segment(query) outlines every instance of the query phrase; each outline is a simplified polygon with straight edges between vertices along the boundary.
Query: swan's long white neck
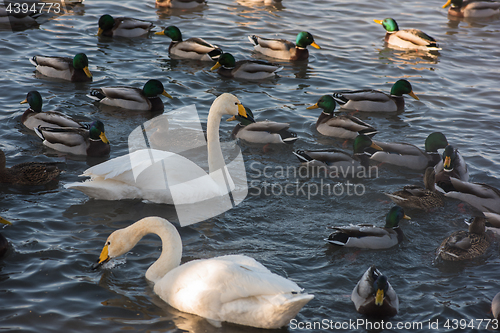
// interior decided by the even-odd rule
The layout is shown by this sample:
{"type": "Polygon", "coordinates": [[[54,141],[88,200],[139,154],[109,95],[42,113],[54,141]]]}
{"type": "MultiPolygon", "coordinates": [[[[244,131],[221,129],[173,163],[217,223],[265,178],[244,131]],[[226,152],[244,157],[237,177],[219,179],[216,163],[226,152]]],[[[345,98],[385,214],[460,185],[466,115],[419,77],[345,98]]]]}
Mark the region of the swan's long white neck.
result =
{"type": "Polygon", "coordinates": [[[219,130],[222,114],[218,111],[220,110],[219,101],[216,100],[212,105],[209,112],[207,122],[207,142],[209,171],[211,174],[225,166],[224,159],[221,149],[219,138],[219,130]]]}
{"type": "Polygon", "coordinates": [[[121,229],[123,236],[122,241],[127,242],[125,246],[130,249],[134,247],[145,235],[153,233],[158,235],[162,241],[162,251],[160,257],[148,269],[145,276],[149,280],[155,283],[164,276],[171,270],[179,266],[181,261],[182,253],[182,242],[179,233],[173,225],[165,219],[158,217],[148,217],[140,220],[125,229],[121,229]]]}

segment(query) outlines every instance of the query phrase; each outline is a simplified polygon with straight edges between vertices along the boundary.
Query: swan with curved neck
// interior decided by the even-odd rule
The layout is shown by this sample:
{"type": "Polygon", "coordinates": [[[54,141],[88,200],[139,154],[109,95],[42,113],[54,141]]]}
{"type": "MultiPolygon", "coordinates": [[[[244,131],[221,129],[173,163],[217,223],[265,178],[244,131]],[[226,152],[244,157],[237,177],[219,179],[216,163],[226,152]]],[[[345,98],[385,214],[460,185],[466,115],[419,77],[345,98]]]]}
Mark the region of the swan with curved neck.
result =
{"type": "Polygon", "coordinates": [[[166,302],[178,310],[221,322],[229,322],[243,325],[270,329],[279,328],[288,324],[306,303],[315,296],[301,293],[302,289],[294,282],[273,273],[252,258],[241,255],[230,255],[206,259],[193,260],[180,266],[182,254],[182,241],[176,228],[168,221],[159,217],[146,217],[123,229],[116,230],[108,237],[97,263],[93,268],[97,268],[106,262],[129,251],[139,242],[142,237],[150,233],[158,234],[162,241],[162,251],[158,260],[147,269],[146,278],[154,283],[154,292],[166,302]]]}
{"type": "Polygon", "coordinates": [[[195,163],[180,155],[167,151],[152,149],[142,149],[97,165],[86,170],[82,175],[91,177],[88,181],[68,184],[65,187],[77,189],[93,198],[105,200],[144,199],[157,203],[174,204],[173,193],[175,193],[175,204],[191,204],[226,194],[228,190],[225,179],[228,178],[230,189],[234,185],[229,177],[223,175],[223,171],[227,173],[219,140],[219,127],[222,115],[241,115],[246,117],[246,111],[242,104],[234,95],[225,93],[215,99],[210,109],[207,122],[207,140],[209,175],[195,163]],[[163,178],[168,184],[160,183],[163,178]]]}

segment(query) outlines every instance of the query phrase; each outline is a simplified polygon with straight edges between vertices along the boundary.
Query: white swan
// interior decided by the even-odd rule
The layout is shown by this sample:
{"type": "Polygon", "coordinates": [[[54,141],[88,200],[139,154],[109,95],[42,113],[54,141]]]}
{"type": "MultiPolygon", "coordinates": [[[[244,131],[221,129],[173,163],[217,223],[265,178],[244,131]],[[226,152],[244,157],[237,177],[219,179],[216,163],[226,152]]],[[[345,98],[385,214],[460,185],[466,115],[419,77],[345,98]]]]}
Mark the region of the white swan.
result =
{"type": "Polygon", "coordinates": [[[159,217],[146,217],[125,228],[114,231],[108,238],[94,269],[111,259],[127,253],[146,235],[152,233],[156,234],[162,239],[162,251],[158,260],[150,266],[145,275],[147,279],[154,283],[154,292],[170,305],[181,311],[197,315],[211,320],[269,329],[279,328],[285,325],[315,296],[301,293],[302,289],[294,282],[273,273],[252,258],[241,255],[230,255],[207,259],[194,260],[180,265],[182,254],[182,242],[176,228],[168,221],[159,217]]]}
{"type": "Polygon", "coordinates": [[[64,187],[80,190],[90,197],[104,200],[145,199],[153,202],[180,205],[188,205],[223,196],[234,189],[234,183],[225,164],[219,141],[219,127],[222,115],[238,115],[247,116],[245,109],[239,100],[233,95],[225,93],[215,99],[210,109],[207,122],[207,137],[209,174],[195,163],[185,157],[175,153],[156,149],[141,149],[126,155],[112,159],[88,169],[81,175],[92,177],[87,181],[68,184],[64,187]]]}

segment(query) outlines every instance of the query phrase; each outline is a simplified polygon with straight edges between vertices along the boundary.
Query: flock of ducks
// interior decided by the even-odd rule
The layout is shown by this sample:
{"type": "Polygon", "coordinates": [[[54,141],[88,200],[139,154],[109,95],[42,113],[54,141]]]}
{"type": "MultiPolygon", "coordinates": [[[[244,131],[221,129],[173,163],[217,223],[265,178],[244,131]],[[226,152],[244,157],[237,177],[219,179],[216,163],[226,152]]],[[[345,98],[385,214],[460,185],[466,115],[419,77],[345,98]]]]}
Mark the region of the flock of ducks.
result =
{"type": "MultiPolygon", "coordinates": [[[[394,83],[389,93],[373,90],[341,91],[321,97],[310,109],[322,109],[316,124],[317,131],[324,136],[353,140],[353,155],[336,149],[294,152],[301,163],[312,168],[323,168],[340,177],[340,170],[351,169],[354,176],[368,168],[371,162],[390,164],[414,170],[425,170],[424,187],[406,186],[400,191],[385,194],[397,204],[387,214],[384,227],[369,225],[336,226],[326,241],[336,246],[376,249],[390,248],[400,243],[404,236],[399,224],[402,219],[409,219],[403,208],[426,210],[443,206],[445,196],[467,202],[482,213],[472,219],[468,231],[457,231],[444,240],[437,250],[438,257],[450,261],[468,260],[485,253],[491,242],[486,230],[486,221],[500,228],[500,191],[490,185],[467,182],[469,176],[465,160],[440,132],[431,133],[426,139],[424,151],[412,144],[378,142],[371,138],[378,132],[375,128],[351,114],[335,115],[335,109],[369,112],[404,112],[404,94],[417,99],[408,80],[402,79],[394,83]]],[[[297,284],[273,273],[252,258],[240,255],[233,255],[193,261],[181,265],[182,243],[176,228],[167,220],[157,217],[149,217],[110,234],[94,269],[129,251],[149,232],[159,235],[163,243],[161,257],[146,271],[146,278],[154,284],[154,290],[163,300],[177,309],[216,321],[266,328],[278,328],[286,325],[313,296],[302,292],[297,284]],[[193,285],[201,286],[193,292],[193,285]]],[[[214,177],[217,158],[220,154],[219,125],[223,116],[229,115],[238,122],[232,133],[233,138],[255,143],[293,144],[298,136],[289,130],[289,124],[267,121],[255,122],[251,110],[243,106],[236,96],[225,93],[215,99],[209,112],[207,128],[209,177],[203,177],[203,183],[180,189],[185,192],[184,200],[187,204],[197,192],[197,200],[225,194],[214,177]]],[[[110,147],[102,122],[96,120],[89,124],[83,124],[60,112],[42,110],[42,95],[37,91],[30,91],[23,102],[30,105],[21,118],[21,122],[40,137],[47,147],[68,154],[100,157],[109,155],[110,147]]],[[[132,158],[138,162],[150,158],[140,150],[102,163],[83,172],[91,178],[85,182],[66,184],[67,188],[77,189],[94,198],[109,200],[140,199],[169,204],[173,203],[170,193],[147,192],[156,175],[144,180],[134,180],[132,166],[124,162],[132,158]]],[[[232,55],[200,38],[183,39],[179,27],[170,26],[155,34],[170,38],[169,54],[172,58],[200,60],[215,63],[211,69],[222,76],[243,80],[260,80],[275,76],[282,66],[259,60],[236,60],[232,55]]],[[[352,292],[351,298],[358,312],[368,315],[392,316],[398,313],[398,298],[387,278],[373,265],[364,274],[352,292]]],[[[88,96],[98,103],[133,110],[162,112],[164,107],[160,95],[171,98],[159,80],[151,79],[142,87],[108,87],[92,88],[88,96]]],[[[93,77],[89,69],[89,60],[83,52],[71,57],[51,57],[37,55],[29,59],[39,73],[45,76],[73,82],[91,82],[93,77]]],[[[308,46],[321,49],[309,32],[298,32],[295,42],[252,35],[248,37],[256,52],[275,59],[294,61],[306,60],[309,56],[308,46]]],[[[55,180],[60,172],[55,163],[23,163],[7,168],[5,154],[0,150],[0,182],[21,185],[43,185],[55,180]]],[[[400,30],[394,18],[374,21],[386,29],[385,40],[390,47],[433,51],[440,49],[435,39],[418,29],[400,30]]],[[[153,23],[131,18],[114,18],[107,14],[99,18],[97,35],[110,38],[115,36],[132,38],[151,33],[153,23]]],[[[449,0],[443,7],[451,6],[448,14],[460,17],[479,17],[490,16],[499,12],[500,2],[449,0]]],[[[174,172],[190,170],[196,174],[207,175],[190,161],[164,151],[154,151],[158,159],[175,158],[176,163],[169,166],[174,172]]],[[[205,4],[200,0],[156,0],[158,7],[192,8],[205,4]]],[[[500,295],[492,300],[495,318],[500,310],[500,295]]],[[[0,238],[0,255],[4,255],[7,244],[4,238],[0,238]]],[[[1,224],[11,223],[1,218],[1,224]]]]}

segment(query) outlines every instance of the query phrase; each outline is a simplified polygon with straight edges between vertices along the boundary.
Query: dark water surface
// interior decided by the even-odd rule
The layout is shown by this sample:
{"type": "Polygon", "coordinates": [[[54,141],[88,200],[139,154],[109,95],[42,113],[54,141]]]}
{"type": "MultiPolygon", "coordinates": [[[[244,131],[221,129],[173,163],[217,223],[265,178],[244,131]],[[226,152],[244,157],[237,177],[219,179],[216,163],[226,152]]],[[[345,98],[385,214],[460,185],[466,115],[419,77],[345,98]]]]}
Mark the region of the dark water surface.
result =
{"type": "MultiPolygon", "coordinates": [[[[459,149],[469,165],[471,180],[500,187],[499,121],[500,89],[499,18],[484,22],[449,21],[442,1],[284,1],[279,6],[252,5],[252,1],[209,1],[208,5],[196,11],[156,11],[153,1],[125,1],[90,0],[75,8],[73,13],[51,19],[38,28],[13,32],[6,29],[0,31],[0,107],[0,140],[10,165],[35,160],[64,162],[59,184],[32,189],[1,185],[0,214],[14,223],[1,231],[13,245],[8,255],[0,263],[0,326],[4,331],[61,332],[121,332],[129,330],[151,332],[255,332],[261,330],[231,325],[216,328],[202,318],[177,311],[162,302],[144,278],[147,267],[158,257],[161,246],[160,239],[150,235],[109,270],[91,271],[90,266],[97,258],[109,233],[146,216],[158,215],[177,223],[173,207],[136,201],[92,201],[79,191],[65,190],[64,184],[81,180],[78,175],[101,160],[62,156],[44,147],[35,135],[24,128],[19,119],[27,106],[19,104],[29,90],[39,90],[44,99],[44,110],[58,110],[86,121],[97,118],[103,121],[112,147],[111,158],[128,153],[127,138],[131,131],[152,116],[147,113],[100,109],[85,96],[91,87],[111,85],[142,85],[150,78],[160,79],[174,99],[165,101],[165,112],[195,103],[203,123],[214,97],[224,92],[234,93],[261,120],[288,121],[301,139],[292,147],[266,147],[242,144],[249,182],[250,194],[242,204],[224,214],[188,227],[178,228],[184,244],[183,261],[236,253],[252,256],[274,272],[293,280],[316,297],[301,310],[296,319],[304,325],[324,320],[342,323],[366,318],[356,312],[349,295],[368,265],[375,264],[387,275],[400,298],[400,314],[388,320],[394,328],[374,331],[417,331],[395,328],[398,323],[437,322],[443,332],[447,320],[491,319],[490,301],[498,291],[499,261],[497,241],[483,258],[461,264],[435,263],[435,249],[450,232],[466,228],[463,220],[472,214],[469,208],[449,199],[445,207],[430,212],[406,211],[413,219],[401,223],[407,237],[402,244],[387,250],[374,251],[333,248],[322,240],[329,235],[328,226],[355,223],[382,223],[391,205],[383,194],[409,184],[421,184],[422,173],[383,166],[377,179],[361,180],[358,195],[316,194],[266,195],[264,181],[282,187],[291,180],[261,173],[265,167],[274,172],[287,165],[298,165],[292,149],[343,147],[344,141],[321,136],[314,129],[319,110],[305,110],[322,95],[336,90],[370,88],[388,91],[398,78],[408,78],[421,101],[407,98],[406,112],[396,115],[356,114],[379,130],[376,140],[410,142],[422,147],[427,134],[439,130],[459,149]],[[96,37],[98,18],[105,13],[153,21],[158,28],[176,24],[186,37],[202,37],[243,59],[253,56],[247,35],[277,36],[294,40],[298,30],[308,30],[323,49],[311,49],[309,62],[294,64],[283,62],[284,69],[272,80],[254,83],[223,79],[209,70],[210,64],[169,59],[167,38],[110,39],[96,37]],[[27,60],[35,54],[72,56],[79,52],[87,53],[95,82],[80,84],[35,77],[34,68],[27,60]],[[384,29],[372,20],[394,17],[401,28],[420,28],[437,39],[443,50],[433,55],[384,48],[384,29]]],[[[229,141],[233,123],[221,123],[221,140],[229,141]]],[[[320,178],[300,178],[299,184],[321,186],[320,178]]],[[[335,329],[304,329],[299,332],[331,331],[335,329]]],[[[348,328],[339,331],[370,331],[348,328]]],[[[283,330],[293,331],[297,324],[283,330]]]]}

